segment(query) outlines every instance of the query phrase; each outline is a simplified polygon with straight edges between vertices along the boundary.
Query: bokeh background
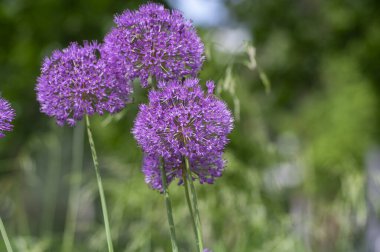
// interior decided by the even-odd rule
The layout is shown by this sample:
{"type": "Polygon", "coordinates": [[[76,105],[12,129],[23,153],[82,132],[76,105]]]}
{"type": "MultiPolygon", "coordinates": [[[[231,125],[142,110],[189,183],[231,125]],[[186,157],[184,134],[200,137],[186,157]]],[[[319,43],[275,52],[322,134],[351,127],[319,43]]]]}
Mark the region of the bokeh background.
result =
{"type": "MultiPolygon", "coordinates": [[[[217,95],[226,100],[237,120],[225,155],[228,164],[223,176],[214,185],[197,186],[205,244],[215,252],[248,251],[380,251],[380,152],[379,148],[380,54],[380,0],[299,0],[171,0],[163,3],[168,7],[182,10],[185,16],[192,19],[206,47],[207,58],[200,76],[204,82],[209,79],[217,81],[217,95]]],[[[101,40],[113,24],[113,15],[127,8],[135,9],[145,1],[71,0],[0,0],[0,94],[10,101],[17,112],[14,131],[0,141],[0,213],[15,251],[26,252],[61,251],[65,245],[67,251],[106,251],[106,242],[95,178],[88,144],[81,123],[75,129],[58,127],[53,120],[40,113],[34,89],[42,59],[57,48],[64,48],[72,41],[101,40]],[[75,226],[69,209],[78,213],[75,226]]],[[[110,215],[115,251],[171,251],[163,197],[145,184],[140,169],[142,154],[130,133],[139,103],[146,102],[146,91],[136,86],[135,101],[117,116],[93,117],[92,121],[110,215]]],[[[183,188],[172,183],[170,190],[173,200],[180,251],[195,251],[192,228],[185,202],[183,188]]],[[[4,243],[0,241],[0,251],[5,251],[4,243]]]]}

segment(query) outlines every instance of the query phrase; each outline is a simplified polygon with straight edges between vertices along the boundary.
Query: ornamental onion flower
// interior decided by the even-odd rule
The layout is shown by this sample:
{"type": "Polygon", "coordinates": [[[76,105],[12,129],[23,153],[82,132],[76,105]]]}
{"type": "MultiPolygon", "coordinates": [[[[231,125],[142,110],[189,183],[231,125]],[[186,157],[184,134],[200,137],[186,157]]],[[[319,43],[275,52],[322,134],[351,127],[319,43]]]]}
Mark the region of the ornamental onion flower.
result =
{"type": "Polygon", "coordinates": [[[159,158],[163,159],[165,170],[169,181],[176,177],[181,178],[183,167],[183,157],[189,158],[193,178],[199,179],[200,183],[213,183],[214,178],[221,176],[224,165],[222,157],[225,146],[228,142],[227,136],[233,128],[233,118],[225,103],[213,96],[214,82],[207,82],[208,91],[206,95],[201,88],[198,79],[187,79],[183,81],[173,80],[166,83],[159,82],[160,91],[152,90],[149,94],[149,105],[141,105],[132,131],[136,140],[146,154],[143,164],[143,171],[146,176],[146,180],[154,189],[161,190],[161,185],[159,179],[159,158]]]}
{"type": "Polygon", "coordinates": [[[41,71],[36,88],[37,94],[37,98],[41,106],[41,112],[55,118],[58,124],[62,126],[66,123],[71,126],[75,125],[77,121],[81,120],[84,115],[92,115],[96,113],[101,115],[106,111],[112,113],[118,112],[124,108],[129,96],[132,91],[131,87],[125,83],[121,82],[107,72],[104,61],[100,57],[102,53],[100,45],[96,42],[90,43],[85,42],[83,48],[76,43],[71,43],[66,49],[54,51],[51,57],[45,58],[42,66],[41,71]]]}
{"type": "Polygon", "coordinates": [[[7,131],[9,132],[10,131],[13,129],[13,125],[10,123],[14,120],[15,116],[15,112],[8,101],[2,98],[0,98],[0,138],[4,137],[5,136],[4,132],[7,131]]]}
{"type": "Polygon", "coordinates": [[[106,35],[104,44],[105,56],[109,69],[120,79],[132,80],[136,78],[139,78],[143,87],[148,87],[148,78],[152,77],[159,81],[164,80],[177,79],[187,75],[195,77],[201,68],[204,59],[203,55],[204,47],[191,22],[183,17],[182,13],[176,10],[170,11],[159,4],[149,3],[141,6],[137,11],[127,10],[120,15],[116,16],[114,20],[117,25],[106,35]]]}

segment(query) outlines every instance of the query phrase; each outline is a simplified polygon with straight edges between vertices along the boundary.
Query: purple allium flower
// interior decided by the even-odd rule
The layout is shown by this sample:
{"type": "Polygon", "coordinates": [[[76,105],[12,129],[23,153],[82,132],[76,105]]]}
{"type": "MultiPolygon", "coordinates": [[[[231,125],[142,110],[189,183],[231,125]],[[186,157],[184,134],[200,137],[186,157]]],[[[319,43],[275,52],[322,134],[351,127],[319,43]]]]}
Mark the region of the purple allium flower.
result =
{"type": "Polygon", "coordinates": [[[203,55],[204,47],[191,22],[183,17],[182,13],[178,11],[165,9],[163,5],[150,3],[141,6],[137,11],[127,10],[120,15],[116,16],[114,20],[117,26],[112,29],[110,33],[106,35],[104,44],[105,56],[109,69],[121,79],[125,78],[132,81],[135,78],[140,78],[143,87],[147,87],[149,76],[154,77],[157,81],[181,78],[186,75],[196,76],[200,69],[204,59],[203,55]]]}
{"type": "Polygon", "coordinates": [[[159,84],[161,91],[152,90],[149,94],[149,105],[140,105],[140,110],[137,116],[133,130],[134,137],[147,155],[144,160],[143,169],[146,176],[146,180],[155,189],[160,189],[160,182],[157,178],[159,174],[159,157],[163,158],[168,181],[172,180],[171,176],[182,178],[183,158],[188,156],[190,163],[192,176],[199,179],[200,183],[213,183],[215,177],[221,176],[224,165],[222,154],[225,146],[228,142],[227,135],[231,132],[233,125],[233,118],[225,103],[215,97],[211,92],[214,86],[212,82],[207,83],[209,91],[206,95],[201,88],[198,79],[187,79],[183,82],[175,80],[159,84]]]}
{"type": "Polygon", "coordinates": [[[11,123],[15,117],[15,112],[8,101],[2,98],[0,98],[0,138],[1,138],[5,136],[4,131],[10,131],[13,129],[13,125],[11,123]]]}
{"type": "Polygon", "coordinates": [[[119,112],[125,105],[132,90],[130,86],[117,80],[114,76],[108,73],[104,61],[99,57],[102,53],[100,45],[95,42],[91,43],[85,42],[83,48],[76,43],[72,43],[66,48],[61,51],[54,51],[51,57],[45,58],[42,66],[41,71],[36,88],[37,94],[37,98],[41,106],[41,112],[55,118],[58,124],[62,126],[66,123],[72,127],[76,122],[82,119],[84,115],[92,115],[96,113],[101,115],[106,111],[113,113],[119,112]]]}

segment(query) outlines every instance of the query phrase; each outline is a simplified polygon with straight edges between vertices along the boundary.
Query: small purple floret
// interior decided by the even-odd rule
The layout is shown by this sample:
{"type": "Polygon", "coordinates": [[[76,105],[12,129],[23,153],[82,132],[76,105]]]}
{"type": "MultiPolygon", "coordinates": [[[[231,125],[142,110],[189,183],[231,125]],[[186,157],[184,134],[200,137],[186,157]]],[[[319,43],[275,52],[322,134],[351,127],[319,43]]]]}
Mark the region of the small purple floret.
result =
{"type": "Polygon", "coordinates": [[[181,179],[185,156],[189,158],[193,179],[199,179],[200,183],[213,183],[215,178],[221,176],[225,163],[222,157],[225,146],[229,141],[227,137],[233,127],[233,118],[225,103],[214,96],[211,92],[213,84],[208,82],[209,91],[206,95],[201,88],[198,79],[187,79],[183,81],[170,81],[166,83],[159,83],[161,90],[152,90],[149,94],[149,105],[140,105],[140,110],[137,116],[133,130],[134,136],[146,155],[143,165],[143,170],[146,176],[146,181],[155,189],[160,190],[161,183],[159,179],[159,157],[163,158],[168,179],[169,182],[175,177],[181,179]]]}
{"type": "Polygon", "coordinates": [[[2,98],[0,98],[0,138],[4,137],[5,136],[4,132],[8,131],[6,132],[12,131],[13,127],[14,126],[10,123],[14,120],[15,116],[15,112],[8,101],[2,98]]]}
{"type": "Polygon", "coordinates": [[[101,115],[105,112],[114,113],[118,112],[124,108],[129,96],[132,91],[130,86],[117,80],[114,76],[109,74],[101,57],[102,49],[100,45],[95,42],[91,43],[85,42],[83,48],[76,43],[71,43],[69,47],[62,50],[54,51],[51,57],[45,58],[42,66],[41,71],[36,88],[37,94],[37,98],[41,106],[41,111],[49,116],[54,117],[59,125],[63,126],[65,124],[72,126],[78,121],[82,119],[84,115],[92,115],[96,113],[101,115]]]}
{"type": "MultiPolygon", "coordinates": [[[[162,184],[162,180],[160,166],[160,158],[155,156],[145,155],[143,161],[143,163],[142,170],[145,176],[145,182],[150,185],[153,189],[160,191],[164,190],[163,189],[162,184]]],[[[174,179],[176,174],[172,173],[170,173],[170,169],[169,165],[165,165],[165,170],[167,177],[166,177],[168,185],[173,179],[174,179]]]]}
{"type": "Polygon", "coordinates": [[[178,11],[165,9],[163,5],[151,3],[142,5],[137,11],[127,10],[120,15],[115,16],[116,26],[106,35],[104,45],[105,52],[108,68],[120,79],[132,80],[136,78],[139,78],[143,87],[148,87],[148,78],[152,77],[158,81],[181,78],[187,75],[195,77],[201,68],[204,58],[203,54],[204,47],[191,22],[183,17],[182,13],[178,11]]]}

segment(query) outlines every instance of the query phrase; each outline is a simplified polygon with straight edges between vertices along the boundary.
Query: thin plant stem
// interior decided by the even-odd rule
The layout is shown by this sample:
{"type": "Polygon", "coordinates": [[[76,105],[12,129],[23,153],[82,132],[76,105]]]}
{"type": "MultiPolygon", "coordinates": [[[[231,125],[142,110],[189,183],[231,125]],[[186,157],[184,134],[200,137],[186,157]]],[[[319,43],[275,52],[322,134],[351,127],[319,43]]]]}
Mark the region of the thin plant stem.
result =
{"type": "Polygon", "coordinates": [[[84,140],[84,125],[81,120],[76,126],[73,131],[72,148],[72,167],[70,185],[70,189],[68,197],[68,206],[65,227],[62,245],[62,252],[71,252],[74,244],[77,216],[79,208],[79,194],[82,177],[83,154],[84,140]]]}
{"type": "Polygon", "coordinates": [[[56,213],[57,201],[59,193],[57,184],[58,185],[60,181],[60,177],[62,168],[62,140],[63,130],[59,128],[54,128],[57,130],[57,134],[52,135],[48,142],[49,153],[48,158],[48,168],[46,176],[46,186],[44,189],[44,205],[42,211],[42,216],[44,216],[41,222],[42,227],[42,231],[44,235],[51,235],[53,231],[53,225],[56,213]]]}
{"type": "Polygon", "coordinates": [[[13,252],[10,242],[5,229],[2,219],[0,217],[0,230],[6,247],[7,251],[8,252],[13,252]]]}
{"type": "Polygon", "coordinates": [[[193,207],[190,198],[189,188],[188,181],[186,174],[186,169],[183,169],[183,174],[182,174],[184,185],[185,191],[185,195],[187,203],[191,217],[192,223],[193,228],[197,246],[197,251],[199,252],[203,252],[203,250],[200,250],[200,246],[199,245],[200,243],[198,235],[196,223],[195,218],[193,211],[193,207]]]}
{"type": "Polygon", "coordinates": [[[171,202],[168,190],[167,189],[167,180],[165,171],[164,166],[165,165],[162,159],[161,160],[160,166],[162,183],[163,188],[163,192],[165,199],[166,208],[167,212],[167,216],[169,225],[171,242],[172,246],[172,251],[174,252],[178,252],[178,248],[177,243],[175,228],[173,217],[172,210],[171,202]]]}
{"type": "Polygon", "coordinates": [[[105,228],[108,247],[108,252],[113,252],[113,247],[111,235],[107,209],[102,180],[99,172],[98,161],[97,155],[93,138],[92,133],[90,127],[90,121],[88,116],[86,114],[86,122],[88,137],[92,155],[94,166],[95,171],[98,185],[99,192],[101,203],[104,221],[105,228]]]}
{"type": "Polygon", "coordinates": [[[201,224],[199,211],[197,197],[194,185],[193,180],[191,176],[190,166],[189,161],[187,157],[185,157],[185,160],[186,174],[188,178],[190,186],[192,197],[192,204],[194,208],[195,218],[195,223],[197,236],[199,251],[203,252],[203,242],[201,224]]]}

